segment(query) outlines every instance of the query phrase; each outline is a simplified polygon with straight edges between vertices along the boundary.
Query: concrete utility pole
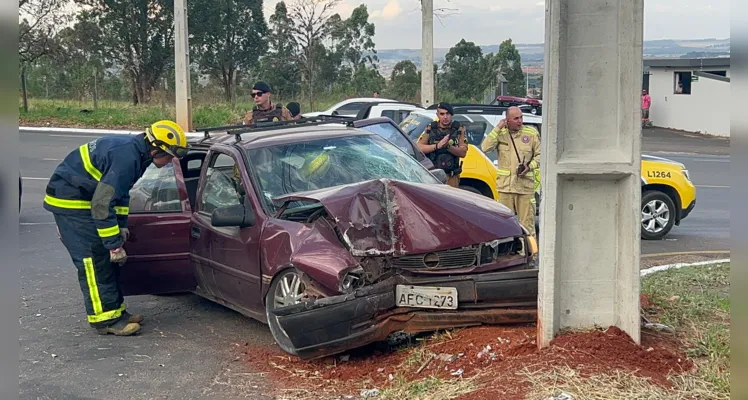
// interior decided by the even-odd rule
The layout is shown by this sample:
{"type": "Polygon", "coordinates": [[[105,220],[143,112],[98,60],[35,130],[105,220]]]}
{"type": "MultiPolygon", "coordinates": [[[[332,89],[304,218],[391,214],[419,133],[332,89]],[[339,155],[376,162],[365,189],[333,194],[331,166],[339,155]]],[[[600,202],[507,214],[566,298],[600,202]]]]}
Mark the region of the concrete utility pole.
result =
{"type": "Polygon", "coordinates": [[[175,86],[176,92],[176,122],[186,131],[192,131],[191,104],[190,69],[188,35],[188,22],[186,0],[174,0],[175,42],[175,74],[176,82],[175,86]]]}
{"type": "Polygon", "coordinates": [[[546,0],[544,105],[541,167],[542,199],[540,214],[540,269],[538,347],[546,347],[560,329],[615,325],[626,332],[635,342],[640,343],[639,291],[641,166],[640,90],[642,86],[643,0],[546,0]]]}
{"type": "Polygon", "coordinates": [[[424,107],[428,107],[434,103],[434,97],[433,38],[433,0],[421,0],[422,8],[422,68],[421,91],[421,103],[424,107]]]}

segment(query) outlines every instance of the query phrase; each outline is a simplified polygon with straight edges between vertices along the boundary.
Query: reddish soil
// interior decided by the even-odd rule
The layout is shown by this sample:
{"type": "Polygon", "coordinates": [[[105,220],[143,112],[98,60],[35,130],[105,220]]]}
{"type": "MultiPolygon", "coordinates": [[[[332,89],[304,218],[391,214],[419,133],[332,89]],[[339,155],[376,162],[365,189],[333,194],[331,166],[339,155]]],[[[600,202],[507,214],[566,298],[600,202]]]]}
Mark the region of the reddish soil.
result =
{"type": "Polygon", "coordinates": [[[283,353],[277,346],[247,349],[247,357],[254,370],[267,372],[271,380],[280,388],[312,389],[319,393],[358,395],[361,389],[368,388],[386,389],[389,385],[389,375],[401,375],[410,381],[433,376],[453,379],[460,371],[463,377],[477,376],[483,388],[460,399],[466,400],[503,399],[522,399],[529,384],[519,372],[524,368],[534,371],[566,365],[585,375],[623,369],[651,379],[654,383],[668,387],[667,375],[691,370],[693,364],[680,349],[680,343],[668,335],[642,332],[642,346],[636,345],[624,332],[615,327],[587,332],[566,334],[556,337],[548,348],[539,351],[535,341],[536,327],[527,325],[514,327],[479,327],[464,329],[452,333],[452,337],[436,341],[429,339],[402,350],[380,351],[370,347],[347,353],[348,361],[342,361],[340,356],[311,361],[304,361],[283,353]],[[412,352],[420,350],[437,355],[446,354],[456,356],[455,360],[432,359],[419,374],[415,372],[424,364],[418,357],[409,356],[412,352]]]}

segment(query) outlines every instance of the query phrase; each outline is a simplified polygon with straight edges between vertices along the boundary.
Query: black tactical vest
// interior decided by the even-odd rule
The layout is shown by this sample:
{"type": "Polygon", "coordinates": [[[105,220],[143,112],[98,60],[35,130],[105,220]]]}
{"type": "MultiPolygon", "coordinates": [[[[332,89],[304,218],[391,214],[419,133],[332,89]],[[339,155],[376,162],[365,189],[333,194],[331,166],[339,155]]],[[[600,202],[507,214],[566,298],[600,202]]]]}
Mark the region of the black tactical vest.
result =
{"type": "MultiPolygon", "coordinates": [[[[462,170],[459,157],[452,154],[445,148],[441,148],[427,154],[427,156],[432,162],[435,168],[442,169],[449,175],[455,175],[460,174],[462,170]]],[[[428,144],[437,144],[445,135],[449,135],[452,141],[458,145],[460,123],[454,120],[449,128],[442,130],[439,129],[438,121],[433,121],[430,126],[429,139],[428,144]]]]}
{"type": "Polygon", "coordinates": [[[282,105],[278,104],[275,106],[268,110],[260,110],[256,105],[252,111],[252,117],[253,123],[260,123],[269,122],[280,121],[282,116],[282,105]]]}

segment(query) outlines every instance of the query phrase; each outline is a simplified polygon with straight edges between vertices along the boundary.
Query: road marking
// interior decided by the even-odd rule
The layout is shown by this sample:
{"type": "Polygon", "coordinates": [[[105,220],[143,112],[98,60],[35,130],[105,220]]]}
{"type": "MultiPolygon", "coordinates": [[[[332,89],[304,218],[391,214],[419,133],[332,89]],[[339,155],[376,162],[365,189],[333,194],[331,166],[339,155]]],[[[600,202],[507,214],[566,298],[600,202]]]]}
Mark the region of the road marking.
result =
{"type": "Polygon", "coordinates": [[[44,161],[63,161],[63,159],[49,158],[43,158],[44,161]]]}
{"type": "Polygon", "coordinates": [[[730,163],[730,160],[726,160],[708,159],[690,158],[689,161],[700,162],[713,162],[726,163],[730,163]]]}
{"type": "Polygon", "coordinates": [[[49,180],[49,178],[33,177],[22,177],[23,180],[49,180]]]}
{"type": "Polygon", "coordinates": [[[729,254],[731,250],[714,250],[712,251],[696,251],[674,252],[659,253],[651,254],[641,255],[642,258],[658,257],[667,256],[690,255],[711,254],[729,254]]]}
{"type": "Polygon", "coordinates": [[[56,223],[54,222],[21,222],[20,225],[26,226],[45,225],[56,225],[56,223]]]}
{"type": "Polygon", "coordinates": [[[695,185],[696,187],[705,188],[730,188],[730,186],[712,185],[695,185]]]}
{"type": "Polygon", "coordinates": [[[47,136],[56,137],[77,138],[83,138],[90,137],[93,135],[75,135],[57,134],[50,134],[47,136]]]}
{"type": "Polygon", "coordinates": [[[728,259],[712,260],[693,263],[682,263],[672,264],[657,266],[641,270],[640,272],[640,276],[645,276],[655,272],[673,269],[678,269],[683,267],[702,266],[707,266],[720,264],[729,263],[731,259],[727,258],[728,259]]]}

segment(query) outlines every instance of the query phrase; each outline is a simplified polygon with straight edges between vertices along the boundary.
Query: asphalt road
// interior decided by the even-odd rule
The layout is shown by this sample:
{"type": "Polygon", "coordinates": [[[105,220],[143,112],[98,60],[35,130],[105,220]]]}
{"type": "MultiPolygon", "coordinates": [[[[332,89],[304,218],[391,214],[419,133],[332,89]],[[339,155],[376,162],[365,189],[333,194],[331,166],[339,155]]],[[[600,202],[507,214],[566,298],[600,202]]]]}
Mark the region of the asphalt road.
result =
{"type": "Polygon", "coordinates": [[[20,371],[19,382],[21,399],[112,400],[147,399],[263,399],[263,378],[247,368],[243,354],[245,343],[273,344],[272,336],[264,325],[195,295],[161,296],[135,296],[126,298],[129,310],[146,316],[141,334],[135,337],[99,336],[87,325],[75,268],[67,252],[57,237],[52,216],[41,207],[47,178],[67,152],[88,141],[91,137],[38,134],[21,134],[20,165],[24,188],[19,230],[20,248],[19,252],[21,293],[20,326],[20,371]]]}
{"type": "MultiPolygon", "coordinates": [[[[24,189],[20,219],[21,308],[20,313],[20,399],[220,399],[263,398],[264,379],[242,363],[244,343],[273,344],[266,326],[194,295],[127,297],[128,309],[147,316],[141,335],[129,338],[96,335],[87,325],[74,265],[56,235],[52,216],[41,207],[46,181],[55,167],[69,151],[90,140],[92,136],[40,133],[22,133],[19,157],[24,189]]],[[[642,243],[642,252],[647,254],[682,251],[729,249],[730,222],[727,198],[729,193],[729,141],[694,137],[656,129],[644,131],[644,152],[685,162],[697,187],[697,205],[691,215],[672,231],[666,240],[642,243]],[[670,151],[678,154],[665,154],[660,151],[670,151]]]]}

